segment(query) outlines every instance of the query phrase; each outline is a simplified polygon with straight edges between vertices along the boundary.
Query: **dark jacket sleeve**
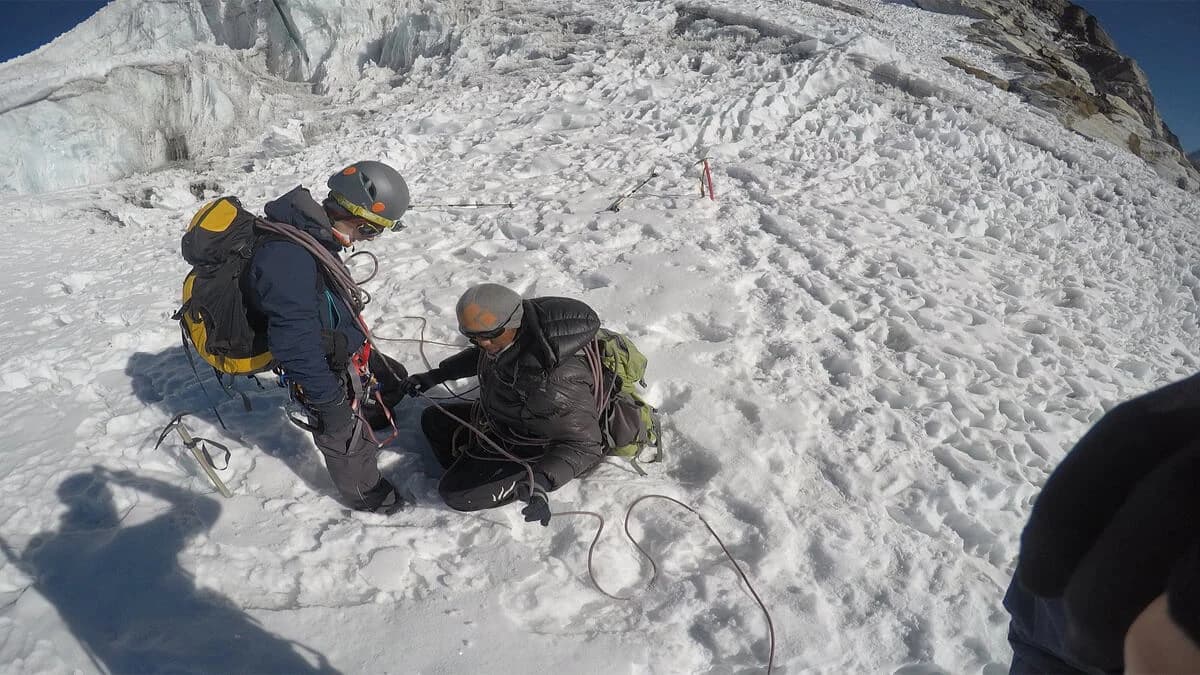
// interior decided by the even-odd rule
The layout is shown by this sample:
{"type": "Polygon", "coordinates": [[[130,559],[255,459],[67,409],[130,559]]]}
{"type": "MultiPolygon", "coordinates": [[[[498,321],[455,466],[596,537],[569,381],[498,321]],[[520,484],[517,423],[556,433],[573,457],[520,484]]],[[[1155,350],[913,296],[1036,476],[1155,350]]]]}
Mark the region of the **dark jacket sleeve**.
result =
{"type": "Polygon", "coordinates": [[[549,482],[549,489],[557,489],[593,466],[603,459],[603,442],[599,422],[599,414],[594,402],[590,376],[583,368],[559,368],[547,382],[549,390],[553,391],[551,416],[555,423],[547,436],[552,439],[543,456],[533,467],[534,471],[545,475],[549,482]]]}
{"type": "Polygon", "coordinates": [[[472,346],[440,362],[436,372],[440,381],[457,380],[478,375],[479,361],[481,357],[481,352],[480,348],[472,346]]]}
{"type": "Polygon", "coordinates": [[[319,313],[323,306],[316,262],[308,252],[291,242],[271,241],[261,245],[250,267],[251,283],[259,297],[259,307],[268,320],[268,345],[274,357],[292,380],[301,386],[308,401],[314,404],[327,403],[344,395],[342,383],[329,367],[322,346],[322,322],[319,313]]]}
{"type": "MultiPolygon", "coordinates": [[[[1120,669],[1124,637],[1136,617],[1166,588],[1169,593],[1169,607],[1177,622],[1194,604],[1188,561],[1197,540],[1193,524],[1200,518],[1200,493],[1194,489],[1200,474],[1200,376],[1194,376],[1121,404],[1104,415],[1053,471],[1034,504],[1028,525],[1022,534],[1016,576],[1024,588],[1043,598],[1062,597],[1066,612],[1065,650],[1081,662],[1105,669],[1120,669]]],[[[1179,623],[1195,636],[1195,621],[1179,623]]]]}

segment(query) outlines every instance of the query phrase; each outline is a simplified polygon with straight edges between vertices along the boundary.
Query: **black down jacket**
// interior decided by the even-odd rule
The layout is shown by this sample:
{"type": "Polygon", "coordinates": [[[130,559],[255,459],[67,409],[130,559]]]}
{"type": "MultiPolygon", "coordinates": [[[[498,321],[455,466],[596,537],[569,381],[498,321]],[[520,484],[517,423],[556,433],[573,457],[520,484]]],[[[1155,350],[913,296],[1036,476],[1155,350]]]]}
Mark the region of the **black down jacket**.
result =
{"type": "Polygon", "coordinates": [[[594,339],[600,323],[597,313],[583,302],[569,298],[543,297],[523,301],[522,323],[516,340],[511,347],[493,358],[477,347],[472,347],[442,362],[437,370],[438,380],[447,380],[478,376],[480,388],[479,401],[491,435],[514,446],[544,447],[544,453],[532,468],[547,478],[551,489],[556,489],[600,461],[603,456],[603,441],[593,391],[593,375],[581,350],[594,339]]]}

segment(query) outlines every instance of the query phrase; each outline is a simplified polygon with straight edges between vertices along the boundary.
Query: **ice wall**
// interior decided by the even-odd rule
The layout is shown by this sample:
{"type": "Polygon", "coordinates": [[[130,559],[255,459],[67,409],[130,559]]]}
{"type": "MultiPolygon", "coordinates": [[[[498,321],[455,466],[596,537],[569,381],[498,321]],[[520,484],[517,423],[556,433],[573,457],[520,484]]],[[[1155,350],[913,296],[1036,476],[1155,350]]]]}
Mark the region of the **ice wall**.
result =
{"type": "Polygon", "coordinates": [[[208,158],[262,132],[270,124],[284,124],[328,103],[318,99],[333,96],[349,101],[369,93],[355,87],[366,69],[382,67],[404,74],[422,58],[448,57],[459,47],[462,29],[478,11],[465,3],[374,0],[204,0],[182,3],[163,0],[117,0],[82,24],[40,50],[0,65],[0,143],[9,150],[0,168],[0,193],[35,193],[109,180],[176,161],[208,158]]]}

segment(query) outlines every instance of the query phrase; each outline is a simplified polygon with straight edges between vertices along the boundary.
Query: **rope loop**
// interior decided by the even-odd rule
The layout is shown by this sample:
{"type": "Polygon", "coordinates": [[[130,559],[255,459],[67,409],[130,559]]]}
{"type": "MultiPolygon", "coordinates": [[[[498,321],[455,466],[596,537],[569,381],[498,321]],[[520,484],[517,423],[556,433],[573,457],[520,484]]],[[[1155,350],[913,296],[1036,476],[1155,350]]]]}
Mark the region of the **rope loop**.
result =
{"type": "MultiPolygon", "coordinates": [[[[719,545],[751,595],[763,612],[767,625],[770,643],[767,670],[768,675],[772,672],[773,667],[776,641],[772,618],[766,605],[754,588],[747,575],[719,536],[704,517],[694,508],[675,498],[660,494],[646,494],[636,499],[627,509],[624,522],[625,535],[641,555],[651,564],[651,575],[644,588],[649,589],[658,577],[658,567],[654,559],[631,533],[629,528],[634,509],[642,502],[651,499],[662,499],[673,503],[687,510],[696,516],[719,545]]],[[[605,590],[599,583],[595,575],[593,558],[595,549],[605,525],[605,519],[600,514],[589,511],[567,511],[554,514],[558,516],[579,515],[595,518],[599,521],[599,526],[588,550],[587,563],[589,576],[593,585],[601,594],[618,601],[630,601],[638,599],[636,595],[619,596],[605,590]]]]}

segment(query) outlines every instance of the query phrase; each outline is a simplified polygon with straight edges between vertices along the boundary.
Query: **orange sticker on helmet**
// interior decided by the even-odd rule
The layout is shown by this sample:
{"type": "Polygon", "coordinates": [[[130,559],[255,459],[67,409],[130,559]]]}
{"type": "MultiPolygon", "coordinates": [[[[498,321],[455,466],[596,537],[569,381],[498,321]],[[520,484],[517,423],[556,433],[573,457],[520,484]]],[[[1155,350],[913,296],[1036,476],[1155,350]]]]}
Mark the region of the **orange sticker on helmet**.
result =
{"type": "Polygon", "coordinates": [[[460,322],[460,326],[468,331],[477,332],[491,330],[497,327],[499,319],[495,314],[475,303],[471,303],[465,307],[459,317],[460,322]]]}
{"type": "Polygon", "coordinates": [[[354,166],[350,166],[346,168],[341,172],[345,175],[352,175],[357,172],[357,168],[354,166]]]}
{"type": "Polygon", "coordinates": [[[384,211],[386,207],[384,203],[376,201],[372,204],[370,208],[372,212],[376,213],[380,213],[384,211]]]}

